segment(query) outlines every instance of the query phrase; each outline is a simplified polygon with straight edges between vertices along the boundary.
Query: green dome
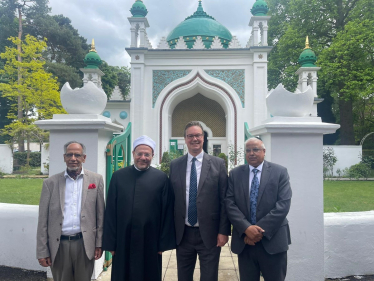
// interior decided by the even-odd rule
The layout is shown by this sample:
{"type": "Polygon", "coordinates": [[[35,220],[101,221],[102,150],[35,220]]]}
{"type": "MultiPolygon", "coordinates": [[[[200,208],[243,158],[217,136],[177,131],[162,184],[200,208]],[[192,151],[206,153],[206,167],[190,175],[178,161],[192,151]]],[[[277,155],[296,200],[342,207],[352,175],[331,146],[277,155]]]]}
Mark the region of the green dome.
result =
{"type": "Polygon", "coordinates": [[[306,42],[306,46],[302,53],[301,53],[299,57],[298,62],[301,66],[302,67],[316,67],[315,63],[317,60],[317,58],[314,52],[309,46],[309,41],[307,36],[306,42]]]}
{"type": "Polygon", "coordinates": [[[167,41],[170,47],[174,48],[180,36],[182,36],[188,48],[192,48],[197,36],[201,36],[204,44],[206,48],[210,48],[215,36],[218,36],[224,48],[228,48],[228,46],[232,38],[230,31],[224,26],[218,22],[212,17],[207,14],[203,9],[200,1],[196,12],[192,15],[188,17],[170,32],[170,33],[167,37],[167,41]]]}
{"type": "Polygon", "coordinates": [[[142,1],[143,0],[136,0],[136,2],[135,2],[130,10],[131,14],[132,12],[133,17],[144,17],[146,16],[148,12],[146,8],[146,7],[142,1]]]}
{"type": "Polygon", "coordinates": [[[267,3],[263,0],[257,0],[254,4],[251,10],[252,15],[255,16],[266,16],[267,13],[269,9],[267,3]]]}
{"type": "Polygon", "coordinates": [[[101,58],[100,57],[97,53],[95,48],[94,39],[92,39],[91,48],[90,52],[85,56],[84,61],[87,66],[84,68],[98,68],[98,67],[102,62],[101,58]]]}

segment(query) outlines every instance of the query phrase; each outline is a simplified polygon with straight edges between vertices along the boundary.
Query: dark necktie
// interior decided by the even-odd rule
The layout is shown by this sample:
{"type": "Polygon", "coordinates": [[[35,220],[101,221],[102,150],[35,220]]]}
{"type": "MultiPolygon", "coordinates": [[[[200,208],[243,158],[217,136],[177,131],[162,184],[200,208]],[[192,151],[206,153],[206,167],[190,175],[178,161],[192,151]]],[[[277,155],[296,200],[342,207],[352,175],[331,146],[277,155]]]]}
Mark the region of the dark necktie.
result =
{"type": "Polygon", "coordinates": [[[257,177],[257,173],[260,171],[256,168],[251,171],[254,173],[254,176],[251,183],[250,200],[250,207],[251,219],[250,221],[252,225],[255,225],[256,223],[256,215],[257,203],[259,186],[259,182],[257,177]]]}
{"type": "Polygon", "coordinates": [[[194,157],[192,160],[190,178],[189,196],[188,215],[188,221],[192,227],[193,226],[197,223],[197,209],[196,205],[197,191],[197,175],[195,161],[198,160],[194,157]]]}

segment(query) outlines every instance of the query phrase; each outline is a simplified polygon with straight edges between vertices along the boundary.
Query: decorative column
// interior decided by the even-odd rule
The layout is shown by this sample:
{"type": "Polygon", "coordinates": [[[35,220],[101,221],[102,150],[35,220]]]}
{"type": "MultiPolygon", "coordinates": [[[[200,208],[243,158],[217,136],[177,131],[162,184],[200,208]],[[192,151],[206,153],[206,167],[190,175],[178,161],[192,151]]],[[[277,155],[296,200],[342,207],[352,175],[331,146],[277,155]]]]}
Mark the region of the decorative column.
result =
{"type": "Polygon", "coordinates": [[[148,11],[142,0],[136,0],[131,9],[130,10],[132,17],[128,17],[128,19],[131,25],[131,43],[130,47],[133,48],[145,48],[148,46],[147,41],[146,34],[146,30],[149,26],[148,20],[147,20],[146,16],[148,12],[148,11]],[[138,36],[140,41],[138,45],[138,43],[138,36]]]}
{"type": "Polygon", "coordinates": [[[85,85],[90,81],[94,83],[98,88],[102,89],[102,85],[101,78],[104,74],[99,68],[102,62],[100,57],[97,53],[95,46],[94,39],[92,39],[91,48],[90,52],[85,56],[84,62],[86,63],[86,67],[81,69],[79,69],[83,72],[84,76],[82,80],[83,80],[84,85],[85,85]]]}
{"type": "Polygon", "coordinates": [[[298,94],[293,94],[278,88],[267,97],[268,109],[274,117],[263,122],[260,126],[250,129],[252,135],[261,137],[266,147],[266,160],[285,166],[289,172],[292,191],[291,209],[288,215],[292,243],[289,248],[288,259],[287,281],[324,281],[324,217],[323,194],[323,134],[332,134],[341,126],[334,124],[323,123],[319,117],[303,117],[313,106],[312,92],[305,93],[309,98],[300,98],[298,94]],[[294,107],[298,107],[299,112],[295,111],[294,107]]]}
{"type": "Polygon", "coordinates": [[[307,35],[306,40],[305,47],[303,51],[300,55],[298,61],[301,66],[296,72],[295,74],[299,75],[298,86],[299,91],[305,91],[309,85],[312,89],[314,96],[314,105],[309,115],[314,117],[318,116],[317,108],[317,104],[324,100],[318,97],[317,92],[317,79],[318,81],[317,73],[321,68],[315,65],[317,58],[315,54],[312,50],[309,45],[309,40],[307,35]]]}
{"type": "MultiPolygon", "coordinates": [[[[105,183],[106,175],[106,146],[113,136],[113,132],[123,130],[123,126],[112,123],[110,118],[105,117],[99,114],[104,110],[106,104],[107,98],[106,94],[90,81],[82,88],[72,90],[67,82],[61,90],[61,103],[68,114],[57,114],[52,117],[54,119],[37,121],[35,122],[41,129],[50,130],[49,163],[49,175],[53,175],[62,172],[67,168],[63,158],[64,151],[63,147],[65,143],[74,140],[83,143],[86,147],[86,152],[87,158],[84,164],[84,168],[98,173],[102,175],[105,183]]],[[[96,260],[92,279],[96,279],[103,269],[104,254],[101,259],[97,261],[96,260]]],[[[50,269],[46,275],[51,278],[50,269]]]]}

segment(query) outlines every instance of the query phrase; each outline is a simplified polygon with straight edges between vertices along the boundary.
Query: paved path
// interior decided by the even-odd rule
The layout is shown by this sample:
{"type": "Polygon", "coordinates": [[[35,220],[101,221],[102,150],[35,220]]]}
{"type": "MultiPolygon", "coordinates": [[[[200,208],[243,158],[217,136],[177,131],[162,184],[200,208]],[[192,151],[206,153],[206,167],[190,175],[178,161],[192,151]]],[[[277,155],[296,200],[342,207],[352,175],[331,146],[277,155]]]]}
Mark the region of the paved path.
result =
{"type": "MultiPolygon", "coordinates": [[[[231,252],[228,244],[226,244],[221,251],[219,267],[219,281],[239,281],[239,275],[238,266],[237,255],[231,252]]],[[[163,253],[163,260],[162,271],[163,281],[177,281],[177,272],[176,251],[172,250],[163,253]]],[[[111,267],[109,267],[108,271],[102,273],[97,280],[104,281],[110,281],[111,267]]],[[[196,266],[194,274],[194,280],[200,280],[200,276],[199,261],[197,260],[196,266]]],[[[263,281],[262,277],[260,281],[263,281]]]]}

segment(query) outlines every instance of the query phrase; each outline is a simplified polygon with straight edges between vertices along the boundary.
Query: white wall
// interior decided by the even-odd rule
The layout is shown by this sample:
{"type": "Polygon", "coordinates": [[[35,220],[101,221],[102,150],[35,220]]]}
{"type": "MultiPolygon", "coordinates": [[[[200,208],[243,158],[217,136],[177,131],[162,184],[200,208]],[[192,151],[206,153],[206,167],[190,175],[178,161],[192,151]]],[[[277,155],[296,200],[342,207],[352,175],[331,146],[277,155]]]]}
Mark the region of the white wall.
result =
{"type": "Polygon", "coordinates": [[[337,157],[337,161],[335,165],[334,166],[334,176],[337,176],[336,170],[339,169],[342,171],[346,168],[347,168],[360,162],[362,160],[358,157],[363,154],[362,153],[362,146],[358,145],[330,145],[328,146],[323,146],[324,149],[329,147],[333,148],[335,156],[337,157]]]}
{"type": "MultiPolygon", "coordinates": [[[[0,265],[11,267],[22,268],[30,270],[46,271],[48,279],[52,277],[50,269],[40,266],[36,257],[36,238],[39,206],[35,205],[24,205],[0,203],[0,252],[0,265]]],[[[104,254],[101,259],[95,262],[95,268],[93,274],[92,279],[96,279],[102,271],[104,260],[104,254]]]]}
{"type": "Polygon", "coordinates": [[[325,278],[338,278],[353,275],[370,275],[374,274],[374,210],[367,212],[328,213],[324,214],[325,252],[325,278]]]}
{"type": "Polygon", "coordinates": [[[46,166],[44,165],[49,164],[49,146],[48,144],[44,144],[43,146],[42,144],[41,155],[41,172],[43,175],[47,175],[49,174],[49,170],[44,167],[46,166]],[[47,146],[48,148],[45,147],[47,146]]]}
{"type": "Polygon", "coordinates": [[[0,172],[2,172],[8,174],[12,174],[13,170],[13,156],[11,148],[6,144],[0,144],[0,172]]]}

